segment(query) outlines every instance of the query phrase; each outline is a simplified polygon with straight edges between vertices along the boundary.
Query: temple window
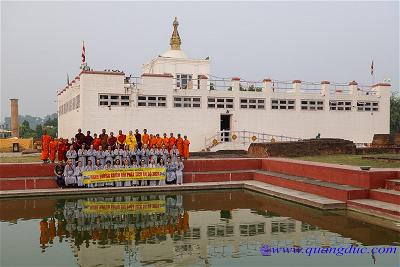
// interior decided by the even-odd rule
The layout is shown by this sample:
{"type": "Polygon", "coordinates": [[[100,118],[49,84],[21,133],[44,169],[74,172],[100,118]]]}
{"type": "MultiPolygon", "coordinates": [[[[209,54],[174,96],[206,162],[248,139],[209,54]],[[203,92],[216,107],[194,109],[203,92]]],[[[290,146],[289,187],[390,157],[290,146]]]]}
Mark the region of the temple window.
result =
{"type": "Polygon", "coordinates": [[[330,100],[329,103],[330,110],[337,111],[351,111],[352,107],[352,101],[350,100],[330,100]]]}
{"type": "Polygon", "coordinates": [[[142,95],[138,96],[138,106],[141,107],[166,107],[166,96],[162,96],[146,95],[142,95]]]}
{"type": "Polygon", "coordinates": [[[192,75],[190,74],[177,74],[176,77],[176,87],[180,89],[193,89],[192,75]]]}
{"type": "Polygon", "coordinates": [[[324,101],[322,100],[306,100],[302,99],[301,102],[301,110],[315,111],[319,111],[324,110],[324,101]]]}
{"type": "Polygon", "coordinates": [[[240,101],[240,108],[243,109],[265,109],[265,99],[259,98],[241,98],[240,101]]]}
{"type": "Polygon", "coordinates": [[[108,106],[106,107],[114,106],[112,107],[119,106],[130,106],[130,96],[128,95],[107,94],[106,94],[99,94],[99,106],[108,106]]]}
{"type": "Polygon", "coordinates": [[[375,101],[357,101],[357,110],[360,111],[379,111],[379,102],[375,101]]]}
{"type": "Polygon", "coordinates": [[[229,109],[233,109],[233,98],[215,97],[209,97],[208,100],[208,108],[214,108],[229,109]]]}
{"type": "Polygon", "coordinates": [[[174,107],[183,108],[200,108],[201,106],[201,97],[191,97],[178,96],[174,97],[174,107]]]}
{"type": "Polygon", "coordinates": [[[295,110],[295,99],[271,99],[271,109],[276,110],[295,110]]]}

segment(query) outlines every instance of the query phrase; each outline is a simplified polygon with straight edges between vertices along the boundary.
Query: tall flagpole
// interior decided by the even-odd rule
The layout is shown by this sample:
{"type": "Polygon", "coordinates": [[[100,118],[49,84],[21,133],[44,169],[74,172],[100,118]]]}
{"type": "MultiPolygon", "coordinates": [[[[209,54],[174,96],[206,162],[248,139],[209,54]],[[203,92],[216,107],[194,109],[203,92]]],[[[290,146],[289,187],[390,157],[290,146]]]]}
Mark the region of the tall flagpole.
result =
{"type": "Polygon", "coordinates": [[[375,84],[375,80],[374,65],[374,61],[372,60],[371,66],[371,70],[372,82],[371,86],[373,86],[375,84]]]}

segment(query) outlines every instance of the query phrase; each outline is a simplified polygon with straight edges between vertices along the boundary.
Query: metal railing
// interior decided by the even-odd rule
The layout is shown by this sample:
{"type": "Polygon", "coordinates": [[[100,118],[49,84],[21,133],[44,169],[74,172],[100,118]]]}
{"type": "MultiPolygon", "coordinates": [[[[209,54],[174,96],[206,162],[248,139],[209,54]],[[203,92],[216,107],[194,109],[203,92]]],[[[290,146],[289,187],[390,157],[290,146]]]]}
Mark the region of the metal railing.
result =
{"type": "Polygon", "coordinates": [[[174,90],[187,90],[200,89],[200,79],[179,79],[173,78],[173,86],[174,90]]]}
{"type": "Polygon", "coordinates": [[[271,86],[272,92],[278,92],[286,93],[284,92],[294,91],[294,88],[292,82],[273,81],[272,81],[271,86]]]}
{"type": "Polygon", "coordinates": [[[301,140],[300,138],[290,137],[282,135],[277,135],[265,133],[256,132],[248,131],[243,130],[241,131],[221,130],[223,131],[219,131],[211,137],[205,138],[205,146],[206,150],[216,146],[222,143],[232,142],[244,144],[259,143],[289,142],[293,142],[301,140]]]}
{"type": "Polygon", "coordinates": [[[239,90],[242,91],[256,92],[260,92],[264,91],[264,85],[263,83],[258,81],[259,82],[247,81],[240,81],[239,86],[239,90]]]}
{"type": "Polygon", "coordinates": [[[138,77],[128,76],[124,78],[124,83],[125,85],[129,85],[129,88],[133,90],[138,90],[139,86],[142,84],[142,80],[141,77],[138,77]]]}
{"type": "Polygon", "coordinates": [[[232,91],[232,81],[228,79],[210,79],[208,83],[207,89],[210,90],[232,91]]]}
{"type": "Polygon", "coordinates": [[[322,87],[321,83],[306,82],[302,82],[300,86],[300,91],[303,93],[307,93],[320,94],[322,91],[322,87]]]}

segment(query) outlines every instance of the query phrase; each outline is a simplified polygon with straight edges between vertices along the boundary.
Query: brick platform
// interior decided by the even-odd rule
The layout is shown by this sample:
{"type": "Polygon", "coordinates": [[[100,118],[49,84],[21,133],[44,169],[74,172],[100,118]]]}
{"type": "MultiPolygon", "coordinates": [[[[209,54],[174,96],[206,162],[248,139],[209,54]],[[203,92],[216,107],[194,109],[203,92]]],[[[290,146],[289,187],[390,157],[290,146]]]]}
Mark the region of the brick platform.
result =
{"type": "MultiPolygon", "coordinates": [[[[316,163],[289,159],[275,158],[243,158],[227,159],[200,159],[185,161],[184,184],[200,184],[206,183],[216,184],[225,183],[236,183],[254,181],[258,188],[268,187],[259,191],[272,195],[300,203],[320,208],[321,205],[301,197],[301,194],[309,194],[349,204],[353,210],[369,214],[374,214],[379,217],[400,220],[400,215],[392,210],[400,207],[398,188],[398,181],[400,177],[400,171],[396,169],[372,169],[368,171],[363,171],[356,167],[332,164],[316,163]],[[303,193],[290,196],[282,194],[280,189],[293,190],[303,193]],[[274,194],[271,188],[276,189],[274,194]],[[388,216],[383,216],[386,212],[388,216]]],[[[24,195],[37,189],[50,189],[57,188],[53,175],[54,165],[32,164],[0,164],[0,193],[12,190],[19,190],[9,196],[24,195]]],[[[144,187],[137,189],[130,189],[136,191],[157,191],[157,187],[144,187]]],[[[102,192],[114,192],[107,188],[98,188],[102,192]]],[[[87,191],[79,189],[73,193],[81,194],[87,191]]],[[[51,191],[50,195],[57,192],[51,191]]]]}

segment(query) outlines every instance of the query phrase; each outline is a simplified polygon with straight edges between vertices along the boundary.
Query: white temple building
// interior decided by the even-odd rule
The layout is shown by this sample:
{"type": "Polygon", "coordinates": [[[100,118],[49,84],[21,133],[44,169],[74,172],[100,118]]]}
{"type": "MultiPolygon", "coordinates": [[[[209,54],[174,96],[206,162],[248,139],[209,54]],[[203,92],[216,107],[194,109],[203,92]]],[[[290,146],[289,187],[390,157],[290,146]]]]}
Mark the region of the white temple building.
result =
{"type": "Polygon", "coordinates": [[[136,128],[141,132],[145,128],[151,133],[170,133],[186,135],[191,142],[191,151],[245,148],[252,142],[286,141],[313,138],[319,134],[323,137],[348,139],[358,143],[371,143],[374,134],[389,134],[390,116],[390,84],[380,83],[369,86],[362,86],[353,81],[343,85],[327,81],[315,83],[294,80],[290,82],[282,82],[261,76],[260,81],[250,81],[237,77],[227,79],[215,78],[210,71],[210,59],[190,59],[181,49],[181,39],[178,32],[178,22],[175,17],[170,45],[170,50],[143,65],[140,77],[127,76],[123,71],[94,71],[84,63],[79,75],[63,89],[58,92],[58,136],[65,138],[73,137],[79,128],[100,134],[102,127],[117,134],[120,129],[125,133],[136,128]]]}

